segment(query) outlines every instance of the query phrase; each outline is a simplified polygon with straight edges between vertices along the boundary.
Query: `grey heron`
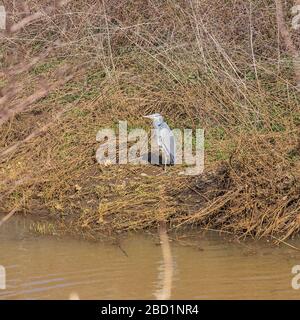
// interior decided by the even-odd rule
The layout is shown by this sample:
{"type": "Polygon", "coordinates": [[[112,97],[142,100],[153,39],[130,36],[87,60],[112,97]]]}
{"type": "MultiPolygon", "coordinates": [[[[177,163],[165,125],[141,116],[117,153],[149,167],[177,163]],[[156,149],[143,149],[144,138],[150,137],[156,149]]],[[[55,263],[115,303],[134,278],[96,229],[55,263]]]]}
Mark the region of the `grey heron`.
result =
{"type": "Polygon", "coordinates": [[[176,160],[176,150],[175,139],[173,134],[170,128],[163,118],[159,113],[148,115],[143,117],[154,120],[153,121],[153,126],[155,130],[155,136],[157,143],[159,147],[163,152],[165,156],[165,166],[167,163],[167,159],[169,160],[169,164],[174,165],[176,160]]]}

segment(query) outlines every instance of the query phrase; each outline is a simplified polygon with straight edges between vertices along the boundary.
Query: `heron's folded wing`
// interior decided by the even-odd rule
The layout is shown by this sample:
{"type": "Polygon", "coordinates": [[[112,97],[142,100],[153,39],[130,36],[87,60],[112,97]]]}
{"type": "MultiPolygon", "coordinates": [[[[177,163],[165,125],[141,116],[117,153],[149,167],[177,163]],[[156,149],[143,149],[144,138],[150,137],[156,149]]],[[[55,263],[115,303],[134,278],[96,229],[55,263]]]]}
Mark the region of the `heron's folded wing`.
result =
{"type": "Polygon", "coordinates": [[[170,158],[171,163],[175,163],[176,154],[175,139],[173,134],[169,127],[164,127],[160,129],[160,138],[163,150],[170,158]]]}

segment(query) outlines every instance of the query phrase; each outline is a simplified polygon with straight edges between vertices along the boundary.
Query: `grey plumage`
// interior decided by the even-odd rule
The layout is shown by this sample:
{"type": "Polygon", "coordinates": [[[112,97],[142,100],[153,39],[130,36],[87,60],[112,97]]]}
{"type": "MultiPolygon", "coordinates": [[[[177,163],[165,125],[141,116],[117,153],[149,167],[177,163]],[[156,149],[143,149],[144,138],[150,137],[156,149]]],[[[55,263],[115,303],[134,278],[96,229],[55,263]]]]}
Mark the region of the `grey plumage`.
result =
{"type": "Polygon", "coordinates": [[[157,113],[150,115],[144,117],[148,118],[153,120],[153,126],[155,130],[155,134],[158,146],[159,146],[164,153],[166,158],[168,158],[170,164],[175,164],[176,158],[176,150],[175,139],[173,134],[170,128],[161,115],[157,113]]]}

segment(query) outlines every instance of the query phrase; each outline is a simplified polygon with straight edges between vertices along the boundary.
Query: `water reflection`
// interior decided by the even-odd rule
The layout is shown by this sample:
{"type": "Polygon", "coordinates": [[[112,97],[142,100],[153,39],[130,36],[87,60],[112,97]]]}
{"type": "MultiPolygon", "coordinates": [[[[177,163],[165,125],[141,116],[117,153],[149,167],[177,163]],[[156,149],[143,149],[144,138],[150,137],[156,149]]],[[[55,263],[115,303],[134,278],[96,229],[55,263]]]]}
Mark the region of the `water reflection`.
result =
{"type": "Polygon", "coordinates": [[[167,300],[171,298],[172,283],[173,275],[173,261],[170,244],[169,239],[166,228],[166,224],[163,222],[161,222],[158,230],[159,234],[162,253],[163,261],[162,270],[159,274],[159,278],[161,283],[162,283],[162,289],[155,294],[158,300],[167,300]]]}

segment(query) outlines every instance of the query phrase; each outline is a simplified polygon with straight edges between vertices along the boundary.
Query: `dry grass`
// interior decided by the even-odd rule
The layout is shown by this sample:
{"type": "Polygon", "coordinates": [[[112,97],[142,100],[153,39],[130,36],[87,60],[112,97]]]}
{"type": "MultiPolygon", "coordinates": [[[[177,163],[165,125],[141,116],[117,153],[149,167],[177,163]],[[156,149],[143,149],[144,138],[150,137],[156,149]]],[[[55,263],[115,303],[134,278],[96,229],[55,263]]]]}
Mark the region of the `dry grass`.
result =
{"type": "MultiPolygon", "coordinates": [[[[33,15],[36,19],[27,19],[35,12],[40,12],[47,1],[27,1],[27,8],[11,7],[10,29],[1,40],[0,59],[2,65],[0,107],[0,171],[1,211],[9,212],[15,208],[24,213],[45,213],[54,219],[64,222],[70,231],[94,234],[110,233],[151,228],[164,219],[172,229],[191,225],[228,232],[238,237],[249,236],[255,237],[276,236],[283,240],[296,234],[300,227],[300,155],[299,128],[300,122],[299,95],[293,73],[292,59],[278,38],[276,22],[276,9],[273,1],[200,1],[117,1],[59,3],[42,14],[33,15]],[[101,166],[95,162],[95,153],[98,146],[95,137],[99,128],[114,126],[120,120],[127,120],[132,127],[149,126],[140,116],[152,112],[162,112],[172,127],[187,128],[203,127],[206,132],[206,169],[203,175],[192,179],[178,175],[179,168],[169,168],[166,174],[160,167],[124,166],[101,166]]],[[[298,39],[293,35],[295,46],[299,46],[298,39]]],[[[291,2],[284,7],[288,12],[291,2]]]]}

